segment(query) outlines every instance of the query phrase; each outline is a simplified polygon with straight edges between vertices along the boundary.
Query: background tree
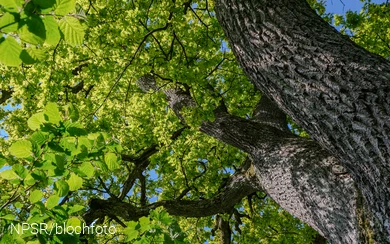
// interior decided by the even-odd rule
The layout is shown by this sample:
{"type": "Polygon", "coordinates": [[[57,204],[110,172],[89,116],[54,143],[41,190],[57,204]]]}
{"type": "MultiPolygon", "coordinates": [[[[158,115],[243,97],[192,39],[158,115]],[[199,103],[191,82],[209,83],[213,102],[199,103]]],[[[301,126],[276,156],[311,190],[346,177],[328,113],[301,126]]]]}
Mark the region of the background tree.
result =
{"type": "MultiPolygon", "coordinates": [[[[288,129],[285,116],[273,102],[252,86],[237,64],[218,24],[211,1],[77,1],[56,0],[47,5],[42,1],[0,1],[2,8],[0,52],[14,50],[11,54],[1,55],[0,61],[9,66],[1,66],[1,125],[7,134],[1,141],[1,214],[2,242],[58,242],[99,241],[109,243],[130,241],[140,243],[153,241],[202,243],[206,241],[228,243],[232,240],[241,243],[265,242],[274,243],[297,243],[324,242],[322,235],[336,243],[356,243],[383,238],[383,224],[369,225],[372,217],[351,177],[334,156],[309,139],[293,135],[288,129]],[[114,234],[77,236],[28,232],[21,235],[10,231],[11,226],[27,222],[79,226],[82,222],[116,226],[118,231],[114,234]],[[271,198],[295,216],[291,216],[277,206],[271,198]],[[30,54],[30,60],[22,57],[23,48],[30,54]],[[30,50],[48,55],[34,56],[30,50]],[[53,39],[52,28],[60,35],[53,39]],[[307,223],[320,234],[301,222],[297,218],[307,223]]],[[[385,41],[372,44],[372,32],[384,36],[379,28],[376,32],[365,19],[376,23],[372,17],[386,7],[366,4],[363,13],[337,18],[338,23],[343,25],[345,33],[364,36],[360,44],[371,43],[370,49],[384,55],[385,41]]],[[[329,22],[332,16],[324,15],[324,4],[311,1],[311,5],[329,22]]],[[[308,136],[290,120],[290,129],[301,136],[308,136]]],[[[385,15],[378,15],[378,21],[384,21],[385,15]]]]}

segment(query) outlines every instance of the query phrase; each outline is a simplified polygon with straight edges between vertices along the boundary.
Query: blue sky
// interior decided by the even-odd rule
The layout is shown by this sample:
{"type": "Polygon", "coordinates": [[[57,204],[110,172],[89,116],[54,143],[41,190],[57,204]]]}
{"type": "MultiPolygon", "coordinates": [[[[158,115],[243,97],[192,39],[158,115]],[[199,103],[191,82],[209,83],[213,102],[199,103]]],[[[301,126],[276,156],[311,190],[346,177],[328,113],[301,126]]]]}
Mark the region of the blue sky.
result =
{"type": "MultiPolygon", "coordinates": [[[[332,13],[344,15],[347,10],[358,11],[360,11],[363,5],[363,3],[359,0],[327,0],[326,3],[327,12],[332,13]]],[[[385,0],[373,0],[370,2],[375,3],[383,3],[387,1],[385,0]]]]}

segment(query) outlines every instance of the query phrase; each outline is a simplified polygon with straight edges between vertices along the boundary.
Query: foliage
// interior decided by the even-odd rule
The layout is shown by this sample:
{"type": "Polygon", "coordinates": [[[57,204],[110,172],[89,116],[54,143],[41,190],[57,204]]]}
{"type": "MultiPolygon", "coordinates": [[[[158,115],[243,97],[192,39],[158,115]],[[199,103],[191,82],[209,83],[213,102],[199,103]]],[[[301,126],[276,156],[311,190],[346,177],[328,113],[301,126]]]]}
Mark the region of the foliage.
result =
{"type": "Polygon", "coordinates": [[[66,43],[74,45],[81,45],[84,35],[84,28],[79,20],[84,17],[82,12],[78,13],[75,12],[76,5],[75,0],[51,0],[47,1],[43,0],[24,1],[18,0],[2,0],[0,3],[1,7],[0,12],[0,33],[3,35],[0,39],[0,62],[6,65],[13,66],[17,66],[23,62],[25,64],[32,64],[38,61],[42,61],[46,58],[47,46],[56,46],[62,37],[66,43]]]}
{"type": "Polygon", "coordinates": [[[371,52],[376,53],[388,59],[390,56],[389,40],[388,26],[390,22],[389,17],[390,6],[386,3],[378,4],[374,4],[370,1],[365,1],[364,8],[359,12],[347,11],[345,16],[335,15],[335,24],[341,27],[341,31],[346,34],[351,36],[351,39],[359,45],[364,47],[371,52]]]}
{"type": "MultiPolygon", "coordinates": [[[[4,35],[0,40],[0,62],[0,88],[1,94],[0,127],[7,135],[0,139],[0,213],[1,243],[76,243],[83,238],[91,242],[114,243],[122,242],[147,243],[162,241],[168,243],[218,243],[220,237],[210,235],[216,217],[188,218],[168,215],[163,208],[151,208],[150,214],[135,221],[117,220],[113,216],[97,220],[95,226],[114,226],[117,232],[104,235],[61,235],[53,233],[35,233],[32,228],[22,235],[10,232],[10,228],[27,223],[43,223],[52,228],[57,225],[83,226],[83,219],[92,198],[106,199],[118,197],[123,191],[127,176],[137,168],[136,161],[149,150],[148,164],[136,176],[132,186],[122,200],[140,207],[177,198],[182,195],[183,200],[209,199],[219,193],[225,179],[232,175],[245,161],[246,155],[237,149],[219,142],[199,132],[198,127],[201,122],[214,119],[212,113],[222,98],[231,114],[248,118],[260,96],[249,82],[236,62],[224,38],[213,11],[212,1],[104,1],[70,0],[34,1],[1,0],[0,32],[4,35]],[[157,81],[157,86],[165,89],[179,87],[188,89],[198,106],[194,111],[186,111],[186,123],[191,126],[184,125],[168,107],[165,96],[160,92],[142,92],[136,81],[146,74],[153,74],[157,81]],[[172,136],[180,130],[179,137],[172,136]]],[[[233,240],[239,243],[310,243],[315,234],[313,230],[282,210],[264,193],[259,193],[250,200],[244,199],[234,207],[243,218],[225,215],[233,229],[233,240]]],[[[349,13],[346,18],[336,16],[336,24],[340,24],[354,33],[355,41],[388,58],[386,42],[374,37],[377,33],[385,39],[386,14],[384,5],[367,4],[361,14],[349,13]]],[[[332,16],[325,13],[324,1],[308,1],[329,22],[332,16]]],[[[303,136],[308,136],[291,122],[293,132],[303,136]]]]}

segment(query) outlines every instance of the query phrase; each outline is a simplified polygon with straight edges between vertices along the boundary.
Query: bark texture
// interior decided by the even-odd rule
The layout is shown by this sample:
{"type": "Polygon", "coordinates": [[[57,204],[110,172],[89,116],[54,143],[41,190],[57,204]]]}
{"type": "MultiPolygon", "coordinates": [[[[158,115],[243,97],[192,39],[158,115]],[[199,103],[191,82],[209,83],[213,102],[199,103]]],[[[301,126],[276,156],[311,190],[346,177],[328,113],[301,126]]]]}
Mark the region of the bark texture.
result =
{"type": "Polygon", "coordinates": [[[216,121],[204,123],[200,130],[207,134],[247,152],[252,159],[255,173],[265,191],[282,207],[292,214],[311,226],[333,243],[359,243],[359,226],[356,215],[356,206],[357,193],[352,178],[343,172],[336,158],[311,140],[295,136],[284,129],[279,129],[282,122],[276,122],[281,113],[276,106],[272,106],[267,98],[263,96],[264,108],[261,101],[256,110],[270,111],[266,113],[257,113],[261,117],[256,117],[252,120],[235,117],[223,111],[216,112],[216,121]]]}
{"type": "MultiPolygon", "coordinates": [[[[264,95],[255,109],[253,118],[249,120],[233,116],[229,114],[223,104],[214,111],[216,121],[203,123],[200,130],[205,133],[226,143],[234,146],[248,153],[252,160],[254,166],[253,171],[265,191],[282,207],[292,214],[310,225],[333,243],[360,243],[360,227],[356,213],[358,196],[353,180],[338,162],[336,158],[312,140],[298,137],[289,132],[286,126],[286,118],[283,112],[264,95]]],[[[186,98],[174,99],[178,96],[165,92],[170,103],[191,100],[190,94],[186,98]]],[[[179,115],[181,106],[171,106],[175,113],[179,115]]],[[[182,91],[180,96],[185,96],[182,91]]]]}
{"type": "MultiPolygon", "coordinates": [[[[361,190],[375,219],[379,242],[390,243],[390,85],[390,65],[384,58],[366,51],[358,46],[331,27],[316,14],[304,0],[217,0],[215,7],[218,19],[241,66],[256,87],[269,96],[290,116],[299,124],[325,149],[338,158],[340,163],[347,168],[361,190]]],[[[289,155],[298,146],[291,140],[289,146],[278,146],[289,155]]],[[[299,168],[299,164],[274,169],[281,172],[299,168]]],[[[331,161],[323,159],[310,167],[319,167],[329,165],[331,161]]],[[[270,170],[276,166],[267,164],[266,169],[270,170]]],[[[310,153],[304,156],[315,159],[310,153]]],[[[307,154],[304,150],[295,154],[307,154]]]]}

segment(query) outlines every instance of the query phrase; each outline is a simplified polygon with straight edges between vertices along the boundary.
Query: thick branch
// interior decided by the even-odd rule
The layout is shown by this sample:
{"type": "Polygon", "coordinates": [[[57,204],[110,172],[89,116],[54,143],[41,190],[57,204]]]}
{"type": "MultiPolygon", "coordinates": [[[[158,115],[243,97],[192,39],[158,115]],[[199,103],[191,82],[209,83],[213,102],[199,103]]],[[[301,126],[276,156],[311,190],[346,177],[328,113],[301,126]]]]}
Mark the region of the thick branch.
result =
{"type": "Polygon", "coordinates": [[[257,105],[253,113],[253,117],[252,120],[260,122],[276,128],[282,131],[288,131],[286,116],[284,112],[280,110],[278,106],[271,100],[265,95],[263,95],[260,101],[257,105]]]}
{"type": "MultiPolygon", "coordinates": [[[[337,243],[358,243],[359,225],[356,219],[356,211],[357,207],[356,200],[357,193],[352,179],[348,174],[340,175],[338,160],[311,140],[298,137],[269,125],[266,116],[262,122],[261,116],[252,121],[236,117],[223,112],[217,112],[215,122],[207,122],[202,125],[201,130],[207,134],[249,153],[253,161],[256,174],[265,190],[275,201],[292,214],[309,224],[327,238],[337,243]]],[[[263,100],[267,104],[270,100],[263,100]]],[[[258,107],[262,107],[261,102],[258,107]]]]}
{"type": "Polygon", "coordinates": [[[250,171],[243,171],[231,176],[230,182],[224,189],[224,190],[211,199],[193,200],[172,200],[160,201],[144,207],[137,207],[130,203],[123,202],[115,198],[111,198],[107,200],[96,199],[92,199],[89,205],[90,209],[84,214],[84,219],[88,225],[90,224],[96,219],[106,216],[112,217],[117,216],[123,218],[125,221],[136,220],[143,216],[147,216],[150,210],[163,206],[170,215],[189,217],[204,217],[214,215],[220,213],[230,212],[234,206],[236,204],[241,201],[242,198],[257,191],[261,190],[256,178],[250,171]]]}
{"type": "Polygon", "coordinates": [[[219,215],[217,215],[216,218],[215,222],[215,226],[212,230],[212,232],[213,236],[216,230],[220,230],[221,232],[221,244],[230,244],[231,242],[231,229],[229,223],[230,222],[225,220],[219,215]]]}

